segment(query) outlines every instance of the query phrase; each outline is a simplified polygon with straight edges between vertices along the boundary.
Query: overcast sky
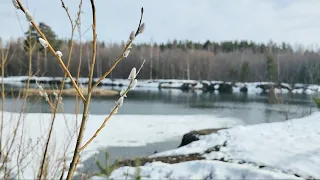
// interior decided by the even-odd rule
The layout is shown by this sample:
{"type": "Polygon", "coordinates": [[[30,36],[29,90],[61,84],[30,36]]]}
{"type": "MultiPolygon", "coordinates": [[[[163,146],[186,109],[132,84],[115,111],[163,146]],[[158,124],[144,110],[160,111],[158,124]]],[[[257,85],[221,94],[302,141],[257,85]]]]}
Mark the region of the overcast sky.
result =
{"type": "MultiPolygon", "coordinates": [[[[142,42],[148,42],[152,39],[157,42],[166,42],[173,39],[184,40],[188,39],[190,40],[203,42],[207,40],[219,41],[228,40],[251,40],[259,42],[266,42],[271,39],[276,42],[286,41],[292,44],[301,43],[307,46],[320,43],[320,0],[111,0],[96,0],[97,12],[97,20],[98,36],[99,40],[117,42],[126,41],[130,32],[136,29],[140,14],[140,8],[143,6],[145,10],[144,22],[146,23],[146,30],[144,34],[138,37],[137,41],[142,42]]],[[[51,26],[58,36],[63,37],[69,37],[70,33],[70,28],[67,17],[61,6],[60,0],[21,0],[33,15],[36,22],[42,21],[51,26]]],[[[12,5],[11,0],[0,0],[0,36],[4,39],[8,39],[11,37],[23,36],[23,31],[27,30],[28,25],[21,11],[16,11],[12,5]],[[19,18],[23,29],[20,27],[19,18]]],[[[82,26],[83,31],[89,27],[91,22],[91,9],[89,0],[84,0],[82,26]]],[[[76,17],[77,6],[78,0],[64,0],[74,18],[76,17]]],[[[90,30],[83,38],[90,39],[92,34],[90,30]]]]}

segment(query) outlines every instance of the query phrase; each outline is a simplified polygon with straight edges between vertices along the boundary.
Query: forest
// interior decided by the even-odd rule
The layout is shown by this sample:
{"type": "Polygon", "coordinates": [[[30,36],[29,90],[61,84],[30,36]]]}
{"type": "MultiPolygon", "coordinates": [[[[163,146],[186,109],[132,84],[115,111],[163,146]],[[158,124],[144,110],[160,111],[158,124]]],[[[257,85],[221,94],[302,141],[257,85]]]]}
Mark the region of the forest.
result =
{"type": "MultiPolygon", "coordinates": [[[[317,51],[305,50],[301,47],[295,49],[289,44],[285,43],[277,44],[271,41],[266,44],[243,40],[239,41],[231,41],[215,42],[209,40],[203,43],[189,41],[187,40],[168,40],[168,42],[159,44],[155,43],[144,43],[134,44],[130,55],[119,64],[110,75],[109,78],[126,78],[133,67],[139,67],[144,59],[146,60],[144,66],[139,75],[139,79],[182,79],[205,80],[238,81],[244,82],[267,81],[295,83],[310,83],[308,84],[320,83],[320,56],[317,51]]],[[[54,55],[44,49],[38,41],[39,35],[31,25],[23,37],[4,42],[0,40],[0,48],[9,52],[5,66],[5,76],[19,76],[28,75],[29,57],[32,57],[32,73],[37,76],[62,77],[64,72],[59,66],[54,55]]],[[[75,77],[77,73],[79,64],[81,68],[80,77],[88,77],[92,43],[91,41],[82,41],[80,37],[74,40],[73,51],[69,70],[75,77]]],[[[121,53],[126,42],[116,43],[107,43],[99,40],[97,47],[97,61],[94,76],[99,77],[107,70],[121,53]]],[[[51,27],[42,22],[38,26],[46,36],[54,48],[62,52],[64,61],[67,61],[67,55],[70,39],[59,38],[51,27]]]]}

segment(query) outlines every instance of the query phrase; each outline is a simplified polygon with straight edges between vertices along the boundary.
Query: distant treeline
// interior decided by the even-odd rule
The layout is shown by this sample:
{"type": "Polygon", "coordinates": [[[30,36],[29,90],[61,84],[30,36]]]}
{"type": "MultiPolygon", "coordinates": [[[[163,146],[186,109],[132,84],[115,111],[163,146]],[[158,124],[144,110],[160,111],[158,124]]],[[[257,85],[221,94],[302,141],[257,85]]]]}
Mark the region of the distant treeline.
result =
{"type": "MultiPolygon", "coordinates": [[[[120,62],[109,77],[112,78],[127,78],[132,67],[139,67],[145,58],[146,62],[138,78],[143,79],[183,79],[206,80],[239,81],[273,81],[293,83],[320,83],[320,56],[318,52],[302,50],[298,51],[294,51],[290,45],[285,43],[277,44],[270,42],[267,44],[256,43],[247,41],[236,41],[214,42],[208,41],[204,43],[200,43],[188,41],[174,41],[162,44],[152,43],[138,44],[134,44],[129,57],[120,62]]],[[[29,31],[25,33],[25,37],[6,42],[6,47],[2,47],[5,51],[9,49],[8,57],[8,61],[5,65],[5,76],[27,75],[28,71],[30,54],[32,57],[32,71],[39,76],[44,76],[59,77],[63,76],[63,71],[59,66],[56,59],[50,52],[46,52],[40,45],[37,40],[39,36],[31,26],[29,31]]],[[[71,58],[70,72],[76,77],[78,69],[81,60],[81,77],[87,77],[89,70],[89,66],[91,55],[92,42],[80,42],[77,38],[74,42],[73,52],[71,58]]],[[[114,44],[108,44],[104,42],[98,42],[97,59],[95,77],[102,75],[112,64],[121,53],[124,47],[124,43],[114,44]]],[[[59,39],[49,26],[41,22],[39,26],[56,50],[60,50],[63,54],[63,61],[67,61],[70,40],[63,39],[59,39]]]]}

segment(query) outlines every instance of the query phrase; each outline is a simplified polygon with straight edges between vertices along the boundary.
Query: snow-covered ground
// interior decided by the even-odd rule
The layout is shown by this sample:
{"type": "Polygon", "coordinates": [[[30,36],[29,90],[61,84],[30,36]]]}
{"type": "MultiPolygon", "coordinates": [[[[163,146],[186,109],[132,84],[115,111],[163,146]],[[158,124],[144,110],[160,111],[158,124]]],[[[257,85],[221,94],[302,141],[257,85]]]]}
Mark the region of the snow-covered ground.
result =
{"type": "MultiPolygon", "coordinates": [[[[176,115],[115,115],[109,121],[106,126],[91,144],[82,152],[81,157],[82,162],[96,153],[99,148],[110,146],[140,146],[149,143],[165,141],[182,135],[190,131],[207,128],[212,128],[231,127],[243,123],[242,121],[234,118],[229,118],[217,117],[210,115],[188,115],[184,116],[176,115]]],[[[15,113],[4,112],[4,123],[5,125],[2,140],[12,139],[14,130],[19,119],[22,119],[17,133],[16,140],[13,144],[13,154],[10,155],[9,167],[13,167],[12,172],[17,172],[18,168],[25,167],[23,174],[19,179],[31,179],[35,177],[38,169],[43,147],[44,147],[49,125],[51,121],[51,114],[24,114],[21,116],[15,113]],[[25,154],[18,155],[19,147],[25,154]],[[17,160],[23,157],[23,161],[19,164],[17,160]]],[[[81,114],[77,122],[74,114],[57,114],[56,120],[54,125],[51,148],[49,150],[50,161],[57,164],[54,160],[63,157],[65,150],[68,158],[69,165],[76,140],[74,135],[72,139],[71,136],[75,130],[76,123],[79,127],[81,114]]],[[[87,123],[87,127],[84,136],[84,143],[90,138],[101,124],[107,115],[90,115],[87,123]]],[[[55,178],[59,177],[59,173],[57,173],[55,178]]],[[[54,170],[53,166],[50,170],[54,170]]]]}
{"type": "MultiPolygon", "coordinates": [[[[241,125],[228,129],[219,131],[215,134],[201,136],[199,140],[180,148],[163,152],[150,156],[151,157],[182,155],[187,155],[193,153],[198,153],[206,160],[198,160],[173,164],[168,164],[160,162],[152,162],[140,167],[142,179],[205,179],[209,177],[213,179],[295,179],[320,178],[320,112],[316,112],[307,117],[280,122],[247,126],[241,125]]],[[[136,168],[132,167],[120,167],[111,174],[111,178],[122,179],[135,175],[136,168]]],[[[93,177],[93,179],[98,179],[101,177],[93,177]]]]}
{"type": "MultiPolygon", "coordinates": [[[[217,161],[205,160],[197,160],[195,161],[191,161],[174,164],[169,164],[158,162],[149,163],[144,166],[140,167],[140,176],[144,179],[179,179],[183,180],[187,179],[194,180],[204,179],[204,180],[227,179],[291,179],[303,179],[294,176],[283,173],[275,172],[271,172],[267,170],[258,169],[254,167],[247,165],[243,165],[227,163],[217,161]]],[[[124,167],[116,170],[111,174],[110,179],[134,179],[136,176],[136,167],[124,167]]],[[[91,180],[98,179],[106,179],[102,176],[94,176],[91,180]]]]}
{"type": "MultiPolygon", "coordinates": [[[[235,82],[235,83],[219,81],[211,81],[203,80],[199,81],[195,80],[188,80],[168,79],[146,80],[142,80],[138,79],[138,83],[137,88],[150,89],[166,88],[175,89],[183,89],[206,90],[209,86],[210,91],[219,92],[219,89],[222,84],[229,85],[232,90],[232,92],[236,93],[241,92],[241,89],[245,88],[247,91],[247,93],[255,94],[264,92],[263,87],[270,85],[276,85],[272,82],[235,82]]],[[[316,94],[320,93],[320,85],[314,84],[302,84],[298,83],[291,85],[287,83],[281,83],[281,87],[278,85],[275,89],[275,93],[287,93],[291,92],[297,94],[316,94]]],[[[111,79],[105,78],[101,83],[101,85],[106,86],[118,86],[116,87],[128,86],[130,82],[128,79],[111,79]]],[[[11,77],[5,77],[4,82],[11,85],[22,86],[24,85],[28,78],[27,76],[15,76],[11,77]]],[[[31,80],[36,80],[45,83],[51,81],[55,81],[57,82],[62,80],[62,77],[31,77],[31,80]]],[[[83,77],[79,79],[79,83],[87,84],[89,79],[83,77]]],[[[71,81],[67,77],[66,81],[70,86],[71,81]]],[[[94,81],[98,81],[98,78],[95,78],[94,81]]],[[[269,92],[266,88],[265,92],[269,92]]]]}

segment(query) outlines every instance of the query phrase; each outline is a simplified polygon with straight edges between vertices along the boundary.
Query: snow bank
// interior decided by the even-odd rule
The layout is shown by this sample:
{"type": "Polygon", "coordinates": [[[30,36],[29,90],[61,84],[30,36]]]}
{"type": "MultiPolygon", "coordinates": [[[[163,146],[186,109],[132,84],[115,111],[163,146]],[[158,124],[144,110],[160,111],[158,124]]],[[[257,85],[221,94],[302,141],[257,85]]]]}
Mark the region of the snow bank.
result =
{"type": "MultiPolygon", "coordinates": [[[[92,143],[85,149],[81,155],[82,163],[86,158],[90,157],[97,152],[99,148],[109,146],[141,146],[150,143],[163,141],[171,139],[193,130],[203,129],[208,127],[217,128],[234,126],[238,124],[242,124],[242,121],[232,118],[221,118],[210,115],[185,115],[187,116],[174,115],[114,115],[109,121],[106,126],[92,143]]],[[[51,119],[51,114],[43,114],[24,114],[23,127],[20,125],[17,136],[19,138],[13,146],[14,150],[22,146],[27,152],[29,146],[34,148],[31,154],[27,154],[21,165],[26,166],[23,178],[28,179],[34,178],[38,169],[42,151],[51,119]],[[24,131],[24,135],[21,136],[22,131],[24,131]],[[24,139],[20,142],[20,137],[24,139]]],[[[52,146],[50,152],[50,158],[62,158],[65,149],[70,162],[76,140],[74,136],[72,139],[69,135],[74,133],[76,123],[80,126],[80,120],[76,121],[74,114],[57,114],[56,120],[54,126],[52,140],[52,146]]],[[[87,127],[84,136],[85,143],[94,133],[107,115],[90,115],[87,123],[87,127]]],[[[6,126],[3,138],[7,139],[12,137],[12,133],[19,116],[19,114],[4,112],[4,117],[6,126]]],[[[10,158],[10,167],[16,167],[16,160],[19,155],[15,152],[10,158]]],[[[13,172],[17,171],[14,168],[13,172]]]]}
{"type": "Polygon", "coordinates": [[[247,162],[274,168],[292,174],[298,174],[304,177],[310,177],[320,178],[320,112],[316,112],[309,116],[302,118],[289,120],[285,122],[279,122],[246,126],[239,126],[225,130],[220,130],[217,134],[213,134],[201,137],[200,140],[180,148],[159,153],[151,156],[152,157],[178,155],[183,155],[193,153],[203,153],[207,150],[216,146],[220,146],[220,151],[213,151],[208,154],[202,154],[207,159],[220,159],[229,160],[233,162],[247,162]]]}
{"type": "MultiPolygon", "coordinates": [[[[250,166],[244,165],[226,163],[215,161],[202,160],[193,161],[185,162],[174,164],[168,164],[160,162],[156,162],[150,163],[145,165],[140,168],[140,175],[142,179],[302,179],[291,175],[278,172],[273,172],[266,170],[258,169],[250,166]]],[[[117,169],[113,171],[110,177],[112,179],[134,179],[136,176],[136,167],[123,167],[117,169]]],[[[91,178],[94,179],[101,179],[106,177],[96,177],[91,178]]]]}

